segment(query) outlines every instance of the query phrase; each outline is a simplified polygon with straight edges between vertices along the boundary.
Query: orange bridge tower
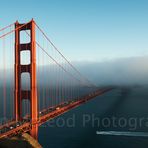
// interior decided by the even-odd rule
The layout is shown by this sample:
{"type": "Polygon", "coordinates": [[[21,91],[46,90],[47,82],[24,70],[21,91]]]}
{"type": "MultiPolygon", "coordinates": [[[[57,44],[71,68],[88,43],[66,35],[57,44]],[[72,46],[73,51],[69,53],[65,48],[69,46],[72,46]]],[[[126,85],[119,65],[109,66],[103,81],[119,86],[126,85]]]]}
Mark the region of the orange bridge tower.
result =
{"type": "Polygon", "coordinates": [[[16,121],[20,121],[23,119],[22,114],[22,103],[24,99],[28,99],[30,103],[30,116],[32,125],[31,128],[32,128],[30,134],[36,139],[37,139],[38,133],[38,125],[36,124],[38,120],[38,108],[37,89],[36,70],[36,49],[35,30],[35,24],[34,20],[32,20],[28,23],[24,24],[19,24],[18,21],[15,23],[15,117],[16,121]],[[30,77],[29,81],[30,88],[27,90],[23,90],[22,87],[22,78],[21,78],[23,73],[28,73],[30,77]],[[26,30],[30,30],[30,42],[28,43],[20,43],[21,34],[19,33],[22,31],[28,31],[26,30]],[[23,51],[29,51],[30,53],[30,58],[26,58],[30,60],[28,65],[22,65],[21,62],[21,53],[23,51]]]}

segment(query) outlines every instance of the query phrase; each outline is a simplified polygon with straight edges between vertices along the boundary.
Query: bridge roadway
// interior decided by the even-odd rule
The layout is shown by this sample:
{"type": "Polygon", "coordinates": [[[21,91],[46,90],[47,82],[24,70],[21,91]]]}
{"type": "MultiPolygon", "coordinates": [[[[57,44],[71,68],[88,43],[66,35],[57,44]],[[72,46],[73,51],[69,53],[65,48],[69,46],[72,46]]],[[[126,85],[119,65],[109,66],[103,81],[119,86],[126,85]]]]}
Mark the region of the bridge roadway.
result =
{"type": "Polygon", "coordinates": [[[84,103],[85,103],[90,100],[97,96],[101,95],[113,89],[113,87],[109,87],[107,88],[101,88],[80,98],[79,99],[79,100],[65,102],[57,106],[47,108],[42,111],[39,112],[39,118],[37,122],[35,123],[31,123],[29,116],[24,119],[20,122],[17,122],[13,120],[5,124],[0,126],[0,139],[5,138],[9,138],[18,135],[22,133],[29,132],[31,129],[31,127],[37,124],[39,126],[49,120],[61,115],[62,114],[84,103]]]}

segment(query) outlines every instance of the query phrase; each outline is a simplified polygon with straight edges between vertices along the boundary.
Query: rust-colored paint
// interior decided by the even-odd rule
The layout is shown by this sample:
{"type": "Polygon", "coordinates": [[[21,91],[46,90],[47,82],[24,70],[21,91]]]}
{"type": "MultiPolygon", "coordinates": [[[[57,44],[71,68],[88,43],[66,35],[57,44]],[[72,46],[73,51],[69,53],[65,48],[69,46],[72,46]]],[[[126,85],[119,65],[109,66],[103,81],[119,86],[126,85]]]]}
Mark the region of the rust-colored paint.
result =
{"type": "MultiPolygon", "coordinates": [[[[20,29],[16,29],[15,34],[15,117],[16,121],[21,121],[23,117],[22,116],[22,100],[24,99],[28,99],[30,102],[30,109],[31,113],[30,113],[32,124],[36,123],[38,119],[38,106],[37,91],[36,72],[36,50],[35,31],[35,24],[34,20],[31,20],[30,22],[25,25],[23,24],[19,24],[18,21],[15,23],[15,28],[16,28],[20,27],[20,29]],[[26,72],[29,73],[30,77],[30,90],[22,90],[21,83],[21,74],[26,72]],[[30,43],[25,43],[21,44],[20,41],[20,32],[23,30],[30,30],[31,36],[30,34],[31,39],[30,43]],[[23,50],[29,50],[30,52],[30,64],[28,65],[21,65],[21,51],[25,51],[23,50]],[[22,27],[20,26],[24,26],[22,27]]],[[[34,126],[33,128],[32,126],[31,135],[36,139],[37,139],[38,131],[38,126],[34,126]]]]}

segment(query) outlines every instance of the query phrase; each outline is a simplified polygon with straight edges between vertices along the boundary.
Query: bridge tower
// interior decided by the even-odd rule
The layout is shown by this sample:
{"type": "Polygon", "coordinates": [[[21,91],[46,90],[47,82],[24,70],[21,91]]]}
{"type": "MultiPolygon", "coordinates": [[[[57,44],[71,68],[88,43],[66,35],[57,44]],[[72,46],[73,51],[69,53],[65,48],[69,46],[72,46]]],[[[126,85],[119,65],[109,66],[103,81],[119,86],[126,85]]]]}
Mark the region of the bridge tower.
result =
{"type": "Polygon", "coordinates": [[[35,31],[35,24],[34,20],[32,20],[28,23],[24,24],[19,24],[18,21],[15,23],[15,117],[16,121],[20,121],[23,119],[22,114],[22,102],[24,99],[28,99],[30,103],[30,116],[32,124],[31,130],[30,134],[36,139],[37,139],[38,133],[38,125],[34,123],[36,123],[38,119],[38,106],[37,91],[36,72],[36,50],[35,31]],[[21,77],[23,73],[28,73],[30,77],[30,89],[28,90],[23,90],[22,87],[21,77]],[[25,30],[30,30],[30,42],[28,43],[20,43],[20,39],[21,35],[20,32],[23,31],[27,31],[25,30]],[[23,51],[29,51],[30,53],[30,60],[28,65],[21,65],[21,59],[24,57],[21,57],[21,52],[23,51]]]}

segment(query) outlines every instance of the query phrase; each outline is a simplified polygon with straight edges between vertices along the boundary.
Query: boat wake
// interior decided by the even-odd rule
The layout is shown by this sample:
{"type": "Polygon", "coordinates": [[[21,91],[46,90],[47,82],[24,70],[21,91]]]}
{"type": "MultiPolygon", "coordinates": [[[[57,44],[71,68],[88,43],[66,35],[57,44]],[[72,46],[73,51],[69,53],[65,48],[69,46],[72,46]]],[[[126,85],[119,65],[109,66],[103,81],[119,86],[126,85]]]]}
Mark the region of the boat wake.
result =
{"type": "Polygon", "coordinates": [[[99,135],[106,135],[119,136],[125,136],[138,137],[148,137],[148,132],[133,132],[119,131],[96,131],[96,134],[99,135]]]}

